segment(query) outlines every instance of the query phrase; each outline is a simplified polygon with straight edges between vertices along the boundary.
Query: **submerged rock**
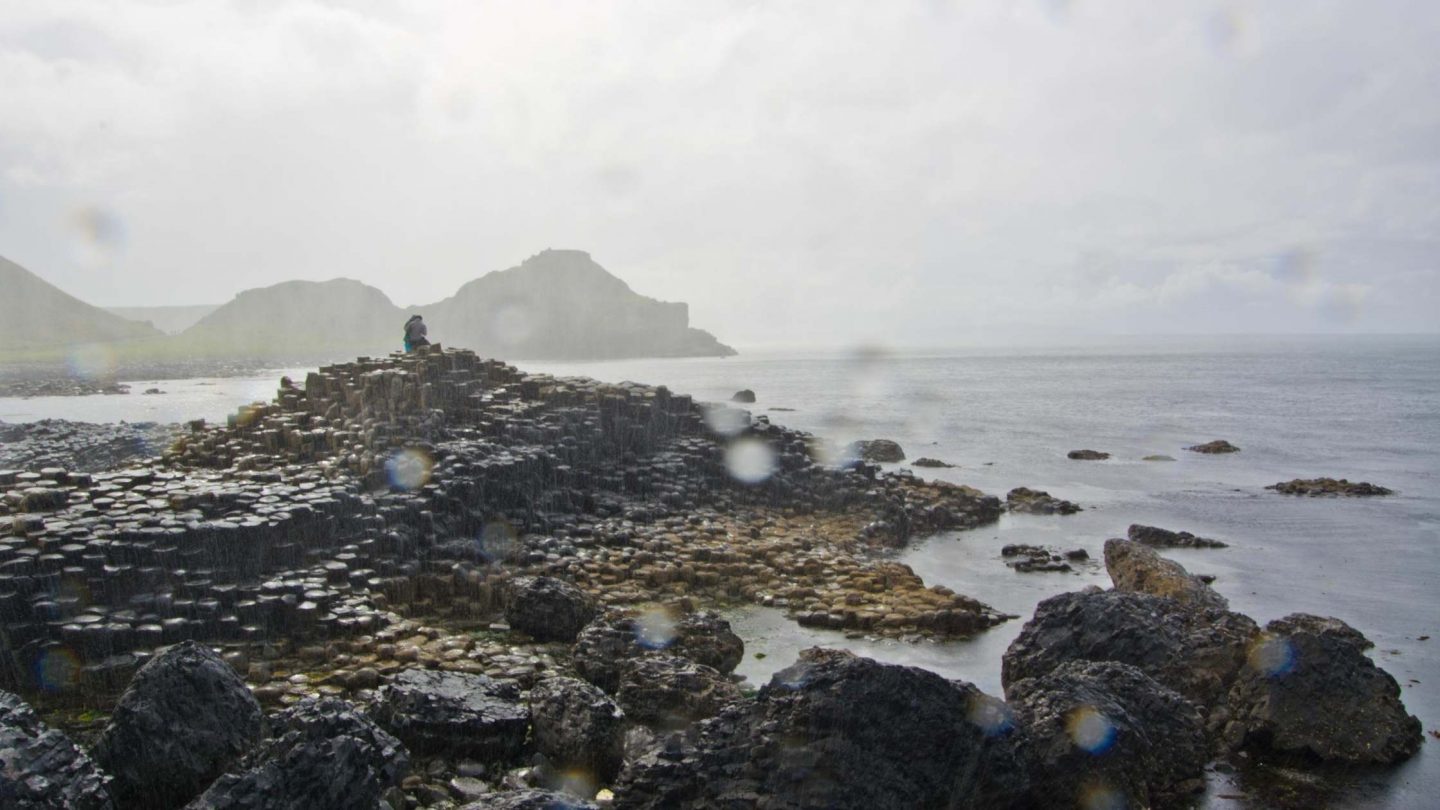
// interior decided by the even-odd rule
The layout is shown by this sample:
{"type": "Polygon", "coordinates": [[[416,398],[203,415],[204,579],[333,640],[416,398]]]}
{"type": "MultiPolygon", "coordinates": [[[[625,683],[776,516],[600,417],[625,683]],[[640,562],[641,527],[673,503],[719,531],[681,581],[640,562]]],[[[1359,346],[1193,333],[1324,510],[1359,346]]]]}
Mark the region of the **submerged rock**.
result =
{"type": "Polygon", "coordinates": [[[1017,487],[1006,494],[1006,506],[1012,512],[1030,514],[1072,514],[1081,510],[1078,504],[1051,496],[1048,492],[1030,489],[1025,487],[1017,487]]]}
{"type": "Polygon", "coordinates": [[[1106,460],[1110,458],[1110,453],[1088,449],[1071,450],[1066,457],[1073,460],[1106,460]]]}
{"type": "Polygon", "coordinates": [[[922,457],[911,462],[912,466],[928,468],[953,468],[957,465],[952,464],[936,459],[926,457],[922,457]]]}
{"type": "Polygon", "coordinates": [[[595,600],[573,585],[550,577],[518,577],[508,584],[505,614],[510,627],[541,641],[574,641],[578,633],[597,616],[598,610],[595,600]]]}
{"type": "Polygon", "coordinates": [[[1221,703],[1234,681],[1259,630],[1254,621],[1241,614],[1208,607],[1186,606],[1172,599],[1141,593],[1110,590],[1089,589],[1058,595],[1042,601],[1002,658],[1002,682],[1006,687],[1025,678],[1042,676],[1068,661],[1112,661],[1129,664],[1207,709],[1221,703]]]}
{"type": "Polygon", "coordinates": [[[1107,540],[1104,546],[1104,556],[1106,568],[1117,590],[1142,592],[1173,599],[1185,605],[1228,610],[1228,601],[1198,577],[1190,574],[1178,563],[1161,557],[1151,548],[1136,542],[1118,539],[1107,540]]]}
{"type": "Polygon", "coordinates": [[[408,753],[400,742],[347,702],[337,699],[306,699],[271,718],[272,736],[246,758],[241,768],[221,776],[204,794],[189,805],[187,810],[345,810],[375,807],[385,789],[399,786],[409,769],[408,753]]]}
{"type": "Polygon", "coordinates": [[[1020,544],[1010,544],[1002,547],[1001,554],[1005,561],[1005,565],[1018,572],[1066,572],[1074,570],[1066,559],[1081,560],[1089,557],[1082,549],[1069,552],[1064,556],[1057,553],[1052,553],[1050,549],[1040,546],[1020,544]]]}
{"type": "Polygon", "coordinates": [[[1162,548],[1178,547],[1187,548],[1225,548],[1227,544],[1220,541],[1202,537],[1184,531],[1176,532],[1157,527],[1133,524],[1127,530],[1128,539],[1151,547],[1162,548]]]}
{"type": "Polygon", "coordinates": [[[1396,681],[1362,652],[1369,643],[1362,634],[1337,619],[1295,614],[1268,624],[1264,635],[1254,645],[1230,693],[1222,739],[1231,749],[1250,749],[1265,754],[1293,754],[1331,762],[1387,764],[1403,761],[1416,753],[1423,739],[1420,721],[1405,710],[1396,681]]]}
{"type": "Polygon", "coordinates": [[[1173,462],[1177,460],[1169,455],[1159,454],[1153,454],[1142,457],[1142,461],[1153,462],[1173,462]]]}
{"type": "Polygon", "coordinates": [[[17,810],[111,810],[113,806],[108,790],[109,779],[63,732],[48,727],[18,695],[0,690],[0,806],[17,810]]]}
{"type": "Polygon", "coordinates": [[[1393,490],[1366,482],[1352,482],[1344,479],[1322,478],[1311,479],[1296,479],[1267,486],[1266,489],[1289,495],[1320,496],[1343,496],[1358,497],[1381,496],[1393,494],[1393,490]]]}
{"type": "Polygon", "coordinates": [[[1205,454],[1223,454],[1239,452],[1240,448],[1223,439],[1187,447],[1185,449],[1193,452],[1205,454]]]}
{"type": "Polygon", "coordinates": [[[120,807],[166,808],[183,806],[256,745],[261,736],[263,717],[261,707],[237,673],[208,647],[189,641],[170,647],[142,667],[121,696],[92,753],[97,763],[115,777],[111,792],[120,807]]]}
{"type": "Polygon", "coordinates": [[[848,447],[848,455],[867,461],[881,463],[896,463],[904,460],[906,456],[899,444],[891,440],[882,439],[853,441],[848,447]]]}
{"type": "Polygon", "coordinates": [[[738,391],[731,397],[731,401],[739,403],[756,403],[756,396],[754,391],[749,389],[743,389],[738,391]]]}
{"type": "Polygon", "coordinates": [[[372,713],[378,722],[402,741],[412,753],[500,760],[514,759],[524,751],[530,719],[529,709],[518,701],[519,691],[515,684],[496,681],[484,675],[412,668],[402,671],[380,690],[372,713]]]}
{"type": "Polygon", "coordinates": [[[1034,797],[1040,807],[1067,808],[1086,806],[1166,807],[1178,805],[1186,797],[1203,789],[1207,753],[1200,710],[1193,703],[1131,666],[1110,662],[1071,661],[1042,676],[1020,680],[1007,688],[1007,695],[1027,738],[1034,797]]]}
{"type": "Polygon", "coordinates": [[[755,698],[731,705],[715,718],[659,744],[626,768],[616,788],[616,808],[705,808],[729,806],[765,806],[778,808],[979,807],[1016,807],[1028,787],[1008,708],[969,684],[949,681],[929,671],[881,663],[838,650],[813,649],[802,652],[797,663],[777,673],[755,698]]]}
{"type": "Polygon", "coordinates": [[[536,749],[547,757],[554,766],[563,770],[580,769],[592,775],[599,784],[606,784],[613,780],[623,761],[625,714],[616,703],[595,686],[576,678],[556,677],[541,682],[531,691],[530,700],[533,735],[536,749]]]}

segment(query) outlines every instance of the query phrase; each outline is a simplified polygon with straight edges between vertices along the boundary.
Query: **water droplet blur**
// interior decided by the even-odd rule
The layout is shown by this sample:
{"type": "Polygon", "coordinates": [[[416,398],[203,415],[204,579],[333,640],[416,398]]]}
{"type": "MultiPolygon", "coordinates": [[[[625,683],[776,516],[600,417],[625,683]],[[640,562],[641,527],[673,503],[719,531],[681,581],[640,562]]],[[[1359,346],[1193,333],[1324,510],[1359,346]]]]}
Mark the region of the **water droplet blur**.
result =
{"type": "Polygon", "coordinates": [[[1206,22],[1206,37],[1213,49],[1218,53],[1224,55],[1236,55],[1245,51],[1248,39],[1247,33],[1248,25],[1246,19],[1239,11],[1232,9],[1217,9],[1206,22]]]}
{"type": "Polygon", "coordinates": [[[1074,745],[1092,754],[1098,755],[1106,752],[1114,742],[1117,732],[1116,728],[1108,718],[1092,707],[1082,706],[1072,711],[1067,720],[1067,731],[1074,745]]]}
{"type": "Polygon", "coordinates": [[[116,372],[116,359],[114,351],[111,347],[100,344],[87,344],[72,350],[67,358],[67,365],[72,375],[89,380],[113,380],[116,372]]]}
{"type": "Polygon", "coordinates": [[[390,457],[385,464],[386,474],[393,489],[410,491],[420,488],[429,482],[434,462],[427,453],[417,449],[402,449],[390,457]]]}
{"type": "Polygon", "coordinates": [[[1123,793],[1103,783],[1090,783],[1081,788],[1078,804],[1084,810],[1125,810],[1128,804],[1123,793]]]}
{"type": "Polygon", "coordinates": [[[78,674],[80,666],[80,658],[68,648],[57,646],[42,650],[35,663],[35,671],[36,681],[44,691],[56,692],[63,691],[72,685],[78,674]]]}
{"type": "Polygon", "coordinates": [[[704,410],[704,418],[707,425],[713,432],[721,436],[728,437],[736,436],[750,425],[750,415],[748,411],[723,405],[712,405],[704,410]]]}
{"type": "Polygon", "coordinates": [[[1282,636],[1264,635],[1253,644],[1248,655],[1248,663],[1251,668],[1271,678],[1285,675],[1293,670],[1295,663],[1295,650],[1290,640],[1282,636]]]}
{"type": "Polygon", "coordinates": [[[776,455],[769,445],[757,439],[741,438],[730,443],[725,452],[725,462],[729,474],[738,481],[749,484],[758,484],[768,479],[774,474],[776,467],[776,455]]]}
{"type": "Polygon", "coordinates": [[[844,443],[825,438],[816,437],[811,440],[809,447],[811,455],[818,463],[825,466],[845,468],[852,467],[860,461],[856,446],[849,443],[844,443]]]}
{"type": "Polygon", "coordinates": [[[125,241],[125,230],[122,220],[112,212],[99,206],[86,206],[74,211],[69,218],[69,224],[75,235],[74,247],[76,260],[81,264],[92,267],[108,263],[118,251],[122,249],[125,241]]]}
{"type": "Polygon", "coordinates": [[[980,728],[987,737],[1003,736],[1015,727],[1014,713],[1003,700],[991,695],[980,693],[969,698],[968,713],[969,721],[980,728]]]}
{"type": "Polygon", "coordinates": [[[677,639],[677,621],[674,613],[661,605],[643,610],[636,618],[635,624],[636,628],[635,632],[636,642],[645,649],[666,649],[677,639]]]}
{"type": "Polygon", "coordinates": [[[503,564],[515,550],[517,533],[513,526],[507,521],[501,520],[494,520],[485,524],[480,534],[479,541],[482,552],[490,561],[496,564],[503,564]]]}
{"type": "Polygon", "coordinates": [[[532,309],[527,303],[520,301],[510,301],[500,306],[490,326],[492,334],[498,344],[509,347],[523,345],[534,333],[534,315],[532,309]]]}
{"type": "Polygon", "coordinates": [[[798,690],[804,688],[809,682],[812,676],[810,663],[798,662],[794,665],[775,673],[772,677],[772,683],[781,687],[792,690],[798,690]]]}
{"type": "MultiPolygon", "coordinates": [[[[598,781],[594,774],[586,770],[577,768],[564,771],[556,775],[553,785],[554,790],[583,799],[588,799],[595,794],[599,786],[598,781]]],[[[555,805],[562,807],[566,805],[562,802],[555,805]]]]}

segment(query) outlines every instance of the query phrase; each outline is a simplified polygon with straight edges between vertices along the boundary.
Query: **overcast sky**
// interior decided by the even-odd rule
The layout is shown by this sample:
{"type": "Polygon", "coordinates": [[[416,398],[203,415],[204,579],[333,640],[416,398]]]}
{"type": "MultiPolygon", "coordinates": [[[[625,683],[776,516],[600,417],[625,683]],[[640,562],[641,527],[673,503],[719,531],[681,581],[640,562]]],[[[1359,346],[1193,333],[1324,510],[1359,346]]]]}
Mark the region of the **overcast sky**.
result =
{"type": "Polygon", "coordinates": [[[103,305],[221,303],[243,289],[295,278],[353,277],[379,287],[400,305],[434,302],[481,273],[512,266],[545,247],[582,248],[644,295],[690,302],[693,323],[734,344],[957,344],[1070,333],[1436,331],[1440,294],[1440,6],[1432,1],[1192,2],[1081,0],[734,2],[438,2],[434,0],[166,2],[0,2],[0,252],[84,300],[103,305]]]}

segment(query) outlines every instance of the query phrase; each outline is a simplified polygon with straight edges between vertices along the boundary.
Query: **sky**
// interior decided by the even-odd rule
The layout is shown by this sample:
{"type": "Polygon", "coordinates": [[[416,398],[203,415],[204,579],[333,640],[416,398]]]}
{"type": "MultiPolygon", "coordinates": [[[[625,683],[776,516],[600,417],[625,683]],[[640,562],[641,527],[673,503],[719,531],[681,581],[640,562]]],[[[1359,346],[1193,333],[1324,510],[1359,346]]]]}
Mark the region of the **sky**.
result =
{"type": "Polygon", "coordinates": [[[692,323],[738,346],[954,345],[1106,334],[1436,332],[1440,324],[1440,4],[1420,2],[1067,0],[740,2],[381,0],[354,4],[316,0],[0,2],[0,253],[86,301],[104,306],[222,303],[244,289],[295,279],[355,278],[378,287],[400,306],[438,301],[475,276],[513,266],[546,247],[583,249],[645,296],[689,302],[692,323]]]}

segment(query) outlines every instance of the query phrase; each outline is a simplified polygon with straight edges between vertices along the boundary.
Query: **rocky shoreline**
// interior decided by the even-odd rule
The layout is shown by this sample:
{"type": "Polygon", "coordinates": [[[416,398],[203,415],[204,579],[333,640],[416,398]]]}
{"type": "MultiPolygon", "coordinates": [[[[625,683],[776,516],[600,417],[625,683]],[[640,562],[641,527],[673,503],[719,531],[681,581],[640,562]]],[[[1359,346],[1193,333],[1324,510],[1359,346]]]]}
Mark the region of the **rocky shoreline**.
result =
{"type": "MultiPolygon", "coordinates": [[[[756,692],[731,676],[744,647],[711,608],[743,603],[776,606],[802,624],[896,638],[965,638],[1012,617],[942,587],[929,587],[890,554],[914,536],[988,525],[1006,511],[1067,515],[1079,506],[1023,487],[1000,499],[858,461],[837,468],[817,463],[813,437],[748,417],[729,435],[714,433],[697,404],[666,389],[532,375],[465,351],[432,350],[331,366],[282,384],[274,402],[241,408],[226,426],[190,425],[160,456],[105,472],[50,468],[6,474],[0,548],[0,688],[17,692],[89,750],[77,748],[11,695],[0,704],[0,745],[21,750],[50,787],[11,793],[29,806],[131,806],[252,807],[588,807],[832,806],[1069,807],[1088,789],[1134,804],[1183,805],[1212,756],[1307,756],[1333,762],[1397,762],[1419,747],[1419,726],[1403,712],[1393,680],[1358,652],[1364,637],[1337,620],[1294,616],[1261,630],[1196,578],[1140,542],[1110,541],[1105,556],[1116,590],[1064,594],[1043,602],[1005,657],[1006,700],[914,668],[885,665],[834,650],[811,650],[756,692]],[[1344,723],[1313,729],[1298,706],[1327,705],[1333,718],[1360,712],[1375,723],[1359,748],[1344,723]],[[189,743],[159,766],[139,767],[160,728],[189,743]]],[[[1155,546],[1214,543],[1137,526],[1155,546]]]]}

